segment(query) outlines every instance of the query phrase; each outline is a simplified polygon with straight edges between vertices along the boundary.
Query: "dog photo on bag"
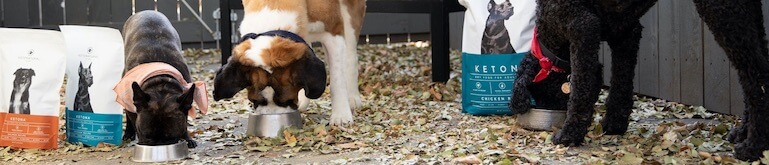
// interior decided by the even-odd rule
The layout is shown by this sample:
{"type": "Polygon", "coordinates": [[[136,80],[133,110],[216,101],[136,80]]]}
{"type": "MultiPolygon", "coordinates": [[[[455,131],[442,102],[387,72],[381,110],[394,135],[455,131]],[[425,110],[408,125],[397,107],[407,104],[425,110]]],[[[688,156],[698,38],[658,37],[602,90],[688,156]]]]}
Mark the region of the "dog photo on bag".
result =
{"type": "Polygon", "coordinates": [[[93,76],[91,73],[91,65],[89,64],[87,68],[84,68],[82,62],[80,62],[78,73],[79,77],[78,86],[78,90],[76,94],[74,106],[74,110],[76,111],[89,112],[93,112],[89,93],[88,89],[93,83],[93,76]]]}
{"type": "Polygon", "coordinates": [[[510,42],[510,36],[507,28],[505,25],[505,21],[509,19],[514,13],[514,8],[510,1],[506,0],[502,3],[498,4],[492,0],[490,0],[488,6],[489,15],[486,22],[486,27],[483,33],[483,36],[481,48],[481,54],[492,54],[515,53],[515,51],[512,46],[510,42]]]}
{"type": "Polygon", "coordinates": [[[9,111],[10,113],[23,114],[31,114],[29,98],[29,90],[32,83],[32,78],[35,74],[34,70],[30,69],[22,68],[18,68],[14,73],[15,77],[13,83],[13,90],[10,96],[11,96],[9,111]]]}

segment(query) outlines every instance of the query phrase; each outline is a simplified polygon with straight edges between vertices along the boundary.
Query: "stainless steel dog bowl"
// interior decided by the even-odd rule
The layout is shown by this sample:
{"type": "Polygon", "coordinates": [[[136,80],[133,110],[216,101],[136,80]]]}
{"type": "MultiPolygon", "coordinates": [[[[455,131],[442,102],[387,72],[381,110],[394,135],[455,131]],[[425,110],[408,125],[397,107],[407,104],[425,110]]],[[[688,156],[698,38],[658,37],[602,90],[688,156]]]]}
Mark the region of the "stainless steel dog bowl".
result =
{"type": "Polygon", "coordinates": [[[518,115],[517,120],[517,124],[524,128],[532,130],[547,131],[552,131],[554,127],[557,128],[561,128],[566,120],[566,110],[558,110],[536,109],[533,108],[526,113],[518,115]]]}
{"type": "Polygon", "coordinates": [[[183,159],[187,157],[189,152],[186,141],[180,141],[179,143],[168,145],[153,146],[141,145],[137,144],[134,148],[134,154],[131,161],[138,162],[156,162],[171,161],[183,159]]]}
{"type": "Polygon", "coordinates": [[[261,114],[257,115],[253,114],[249,116],[249,120],[246,133],[248,135],[252,135],[262,137],[277,137],[281,133],[283,133],[279,131],[283,128],[291,126],[295,128],[302,128],[303,124],[303,120],[299,112],[295,111],[295,112],[284,113],[274,114],[261,114]]]}

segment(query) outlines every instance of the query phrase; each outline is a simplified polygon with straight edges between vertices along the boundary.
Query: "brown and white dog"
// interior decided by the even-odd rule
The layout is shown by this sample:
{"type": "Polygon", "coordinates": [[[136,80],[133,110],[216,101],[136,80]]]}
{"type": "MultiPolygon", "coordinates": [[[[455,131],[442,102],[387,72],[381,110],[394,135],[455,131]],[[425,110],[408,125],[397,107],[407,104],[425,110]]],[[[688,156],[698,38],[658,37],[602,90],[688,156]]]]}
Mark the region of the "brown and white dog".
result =
{"type": "MultiPolygon", "coordinates": [[[[245,14],[239,30],[241,35],[250,34],[261,34],[269,31],[280,30],[294,33],[309,42],[320,42],[326,50],[329,67],[332,105],[330,125],[338,125],[353,122],[352,110],[362,105],[358,85],[358,58],[356,52],[356,47],[365,11],[365,0],[243,0],[245,14]]],[[[256,103],[266,98],[270,103],[278,97],[297,96],[298,111],[306,109],[309,103],[307,96],[315,95],[300,91],[296,94],[283,94],[274,88],[291,88],[296,89],[303,84],[286,82],[289,80],[277,80],[275,75],[270,76],[270,81],[257,80],[253,78],[265,77],[269,74],[275,74],[282,70],[286,72],[314,72],[305,70],[313,67],[289,67],[298,69],[283,69],[304,58],[308,47],[303,43],[299,43],[285,37],[275,36],[262,36],[253,38],[247,38],[235,47],[232,58],[228,61],[239,63],[233,65],[243,65],[262,68],[264,70],[252,69],[252,75],[243,77],[252,77],[249,88],[249,98],[256,103]],[[260,92],[253,91],[263,87],[265,83],[271,86],[260,92]],[[274,94],[274,99],[269,97],[274,94]]],[[[215,89],[215,99],[222,98],[235,93],[224,91],[228,89],[215,89]],[[217,93],[223,93],[218,98],[217,93]]],[[[318,64],[315,62],[303,62],[310,64],[318,64]]],[[[228,66],[222,67],[225,71],[228,66]]],[[[305,75],[305,73],[293,75],[305,75]]]]}

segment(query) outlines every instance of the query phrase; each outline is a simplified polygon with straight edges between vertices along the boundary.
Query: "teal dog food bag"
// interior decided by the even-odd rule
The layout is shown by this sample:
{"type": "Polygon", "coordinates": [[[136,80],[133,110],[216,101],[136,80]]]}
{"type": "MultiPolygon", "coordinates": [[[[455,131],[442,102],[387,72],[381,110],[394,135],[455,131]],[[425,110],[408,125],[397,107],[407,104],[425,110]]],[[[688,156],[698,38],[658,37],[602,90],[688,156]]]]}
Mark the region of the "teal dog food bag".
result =
{"type": "Polygon", "coordinates": [[[116,29],[104,27],[69,25],[62,25],[60,28],[66,41],[67,53],[67,81],[65,102],[66,106],[66,130],[67,140],[72,143],[82,143],[89,146],[95,146],[102,142],[118,145],[122,143],[122,131],[123,110],[116,100],[116,95],[112,90],[122,77],[124,66],[124,50],[123,39],[120,32],[116,29]]]}
{"type": "Polygon", "coordinates": [[[536,18],[536,0],[458,0],[466,8],[463,33],[462,54],[462,112],[474,115],[507,115],[512,114],[507,107],[512,93],[513,84],[520,61],[530,49],[532,35],[536,18]]]}

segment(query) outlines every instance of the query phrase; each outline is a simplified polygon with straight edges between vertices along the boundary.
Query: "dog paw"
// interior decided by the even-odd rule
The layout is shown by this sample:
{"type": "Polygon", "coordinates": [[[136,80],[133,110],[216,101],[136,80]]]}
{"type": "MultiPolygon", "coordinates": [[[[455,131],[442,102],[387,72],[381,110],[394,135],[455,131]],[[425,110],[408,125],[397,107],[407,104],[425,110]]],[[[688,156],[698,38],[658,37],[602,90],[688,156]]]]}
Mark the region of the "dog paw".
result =
{"type": "Polygon", "coordinates": [[[584,135],[579,135],[566,131],[566,129],[562,129],[557,132],[554,136],[552,140],[553,144],[561,144],[565,146],[581,146],[583,141],[584,141],[584,135]]]}
{"type": "Polygon", "coordinates": [[[734,157],[740,160],[747,161],[754,161],[760,159],[760,158],[763,154],[761,153],[769,148],[766,144],[752,143],[747,140],[743,142],[736,144],[734,148],[734,157]]]}
{"type": "Polygon", "coordinates": [[[356,92],[355,94],[349,94],[349,100],[350,108],[353,109],[357,109],[361,107],[362,107],[362,100],[360,94],[356,92]]]}
{"type": "Polygon", "coordinates": [[[131,134],[133,135],[128,135],[128,133],[127,133],[123,135],[122,140],[125,142],[131,142],[135,140],[135,135],[131,134]]]}
{"type": "Polygon", "coordinates": [[[196,141],[191,139],[185,139],[185,140],[187,143],[187,147],[190,148],[196,148],[198,145],[196,141]]]}
{"type": "Polygon", "coordinates": [[[743,142],[747,137],[747,129],[746,124],[742,124],[742,125],[735,127],[730,131],[728,137],[727,136],[727,141],[731,142],[733,144],[737,144],[743,142]]]}
{"type": "Polygon", "coordinates": [[[605,135],[620,135],[625,134],[628,128],[628,122],[626,121],[615,121],[620,119],[610,118],[604,118],[601,123],[602,128],[605,135]]]}
{"type": "Polygon", "coordinates": [[[350,110],[332,110],[332,113],[330,117],[330,123],[328,124],[338,126],[345,124],[348,124],[353,122],[353,116],[350,110]]]}

